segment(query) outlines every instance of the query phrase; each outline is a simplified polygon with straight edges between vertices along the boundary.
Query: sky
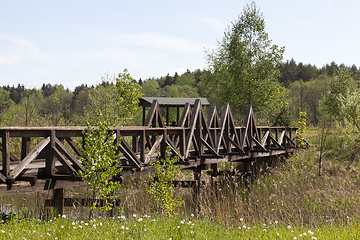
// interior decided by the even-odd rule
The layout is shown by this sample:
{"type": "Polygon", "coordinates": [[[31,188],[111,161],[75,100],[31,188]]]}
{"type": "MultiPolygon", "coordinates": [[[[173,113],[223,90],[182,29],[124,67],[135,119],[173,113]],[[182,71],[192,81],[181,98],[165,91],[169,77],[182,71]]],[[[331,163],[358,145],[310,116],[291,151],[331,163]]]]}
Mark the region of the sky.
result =
{"type": "MultiPolygon", "coordinates": [[[[100,83],[105,74],[113,76],[127,68],[133,78],[140,79],[157,78],[168,75],[181,74],[188,70],[203,69],[208,67],[206,60],[206,51],[217,48],[217,41],[221,40],[227,27],[237,20],[244,7],[250,1],[236,0],[184,0],[180,1],[110,0],[95,1],[67,0],[58,1],[22,0],[11,1],[0,0],[0,86],[24,84],[26,88],[41,88],[43,83],[60,84],[71,90],[82,84],[93,85],[100,83]]],[[[360,1],[338,0],[259,0],[255,3],[263,14],[266,24],[266,30],[275,45],[285,46],[284,61],[294,59],[297,63],[312,64],[319,68],[334,61],[338,64],[360,67],[360,20],[359,16],[360,1]]]]}

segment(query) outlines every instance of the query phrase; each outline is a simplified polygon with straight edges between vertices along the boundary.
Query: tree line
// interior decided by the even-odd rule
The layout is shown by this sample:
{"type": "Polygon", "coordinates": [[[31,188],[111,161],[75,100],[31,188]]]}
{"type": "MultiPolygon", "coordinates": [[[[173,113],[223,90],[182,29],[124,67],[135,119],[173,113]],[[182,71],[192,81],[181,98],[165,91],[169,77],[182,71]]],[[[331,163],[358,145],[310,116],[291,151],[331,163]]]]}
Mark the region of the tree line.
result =
{"type": "MultiPolygon", "coordinates": [[[[114,76],[105,73],[99,84],[90,86],[83,84],[71,91],[60,84],[43,84],[40,89],[27,89],[22,85],[0,87],[0,126],[39,126],[84,125],[93,123],[99,114],[108,120],[111,125],[141,125],[141,111],[137,109],[138,100],[140,96],[157,97],[177,97],[190,98],[205,97],[220,110],[225,102],[229,102],[237,124],[241,124],[248,104],[252,105],[257,118],[263,123],[271,125],[289,125],[295,122],[301,112],[307,112],[308,124],[317,125],[322,115],[321,108],[326,109],[325,105],[332,101],[324,101],[331,93],[335,81],[351,78],[354,86],[341,95],[335,95],[339,110],[344,104],[346,96],[350,96],[349,91],[358,92],[360,77],[360,69],[355,65],[347,66],[333,62],[318,68],[314,65],[297,62],[293,59],[283,62],[283,55],[285,48],[273,44],[266,31],[264,18],[254,1],[245,5],[243,11],[236,20],[226,30],[216,49],[205,52],[209,68],[201,70],[187,71],[181,74],[168,75],[158,78],[153,78],[134,80],[126,70],[114,76]]],[[[346,82],[335,85],[339,87],[346,82]]],[[[353,95],[347,99],[354,99],[353,95]]]]}

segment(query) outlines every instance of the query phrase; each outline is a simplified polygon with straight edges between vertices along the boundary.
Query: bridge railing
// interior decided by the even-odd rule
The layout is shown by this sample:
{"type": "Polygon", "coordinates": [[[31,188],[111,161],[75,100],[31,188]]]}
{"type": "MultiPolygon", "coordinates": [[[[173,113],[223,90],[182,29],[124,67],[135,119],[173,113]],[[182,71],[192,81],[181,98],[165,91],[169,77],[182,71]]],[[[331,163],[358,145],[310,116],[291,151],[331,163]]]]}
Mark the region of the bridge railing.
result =
{"type": "MultiPolygon", "coordinates": [[[[227,161],[246,161],[253,158],[271,156],[286,153],[296,148],[295,140],[297,133],[297,127],[276,127],[256,126],[252,106],[248,107],[243,126],[235,126],[229,103],[225,105],[219,116],[216,107],[212,107],[209,117],[206,119],[200,100],[196,101],[192,109],[189,103],[185,105],[177,127],[166,127],[158,103],[154,100],[147,116],[144,126],[122,127],[115,127],[110,129],[118,140],[122,140],[118,151],[123,155],[119,159],[119,167],[123,168],[123,175],[136,172],[144,173],[150,168],[149,163],[157,158],[158,152],[163,159],[166,154],[166,149],[170,148],[172,153],[177,154],[180,158],[181,168],[187,168],[227,161]]],[[[18,181],[30,181],[34,182],[38,179],[82,180],[77,174],[79,170],[83,170],[80,160],[81,153],[76,142],[80,142],[83,137],[83,132],[88,127],[1,127],[0,132],[1,136],[2,168],[0,175],[0,181],[12,184],[18,181]],[[11,148],[10,138],[21,138],[21,157],[16,157],[11,148]]]]}

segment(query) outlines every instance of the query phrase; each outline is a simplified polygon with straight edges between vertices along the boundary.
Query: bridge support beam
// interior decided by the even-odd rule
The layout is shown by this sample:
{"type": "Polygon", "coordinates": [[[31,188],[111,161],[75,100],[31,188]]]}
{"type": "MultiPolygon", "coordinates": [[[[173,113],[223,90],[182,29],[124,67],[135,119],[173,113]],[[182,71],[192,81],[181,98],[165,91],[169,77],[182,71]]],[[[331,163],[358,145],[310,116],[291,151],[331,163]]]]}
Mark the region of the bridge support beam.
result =
{"type": "Polygon", "coordinates": [[[211,170],[211,186],[212,198],[217,197],[217,182],[216,178],[218,174],[218,170],[216,162],[215,164],[210,164],[211,170]],[[214,179],[215,177],[215,181],[214,179]]]}
{"type": "Polygon", "coordinates": [[[255,158],[251,158],[250,161],[248,161],[244,162],[245,181],[245,184],[247,192],[250,192],[251,190],[251,184],[252,170],[252,166],[251,168],[253,161],[254,163],[255,158]]]}
{"type": "Polygon", "coordinates": [[[58,189],[54,189],[53,191],[53,195],[54,207],[57,214],[63,215],[64,213],[64,189],[62,188],[58,189]]]}
{"type": "Polygon", "coordinates": [[[196,206],[197,214],[200,215],[201,211],[201,191],[201,172],[202,168],[203,167],[199,166],[194,169],[194,178],[195,182],[194,187],[194,198],[196,206]]]}

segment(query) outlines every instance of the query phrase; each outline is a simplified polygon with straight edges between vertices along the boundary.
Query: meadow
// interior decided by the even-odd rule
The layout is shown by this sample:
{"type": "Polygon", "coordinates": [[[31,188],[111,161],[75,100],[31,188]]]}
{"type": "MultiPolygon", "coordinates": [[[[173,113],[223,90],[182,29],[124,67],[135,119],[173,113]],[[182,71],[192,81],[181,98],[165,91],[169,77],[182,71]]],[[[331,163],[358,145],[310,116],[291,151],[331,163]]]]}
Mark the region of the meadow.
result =
{"type": "MultiPolygon", "coordinates": [[[[127,180],[116,195],[122,200],[114,218],[107,218],[105,213],[95,213],[89,219],[86,207],[67,207],[63,216],[54,215],[51,209],[43,207],[43,200],[48,197],[49,193],[16,196],[5,196],[0,199],[3,222],[0,226],[0,239],[245,239],[360,239],[360,203],[359,144],[355,133],[344,132],[338,129],[329,131],[329,135],[323,146],[321,172],[319,177],[319,140],[322,129],[309,129],[304,137],[311,143],[311,147],[300,150],[286,159],[282,158],[264,161],[259,158],[253,167],[252,190],[246,193],[240,174],[218,177],[216,187],[211,185],[211,177],[204,174],[205,185],[202,192],[202,206],[200,214],[196,214],[196,206],[193,201],[192,189],[186,188],[175,188],[176,195],[183,199],[184,203],[176,209],[177,215],[172,218],[164,218],[147,199],[151,196],[145,191],[144,183],[150,179],[146,177],[127,180]],[[15,215],[11,216],[10,208],[15,215]]],[[[241,169],[241,165],[224,164],[220,168],[235,171],[241,169]]],[[[176,176],[180,179],[192,179],[192,172],[183,172],[176,176]]],[[[76,197],[80,189],[68,189],[65,194],[69,197],[76,197]]]]}

